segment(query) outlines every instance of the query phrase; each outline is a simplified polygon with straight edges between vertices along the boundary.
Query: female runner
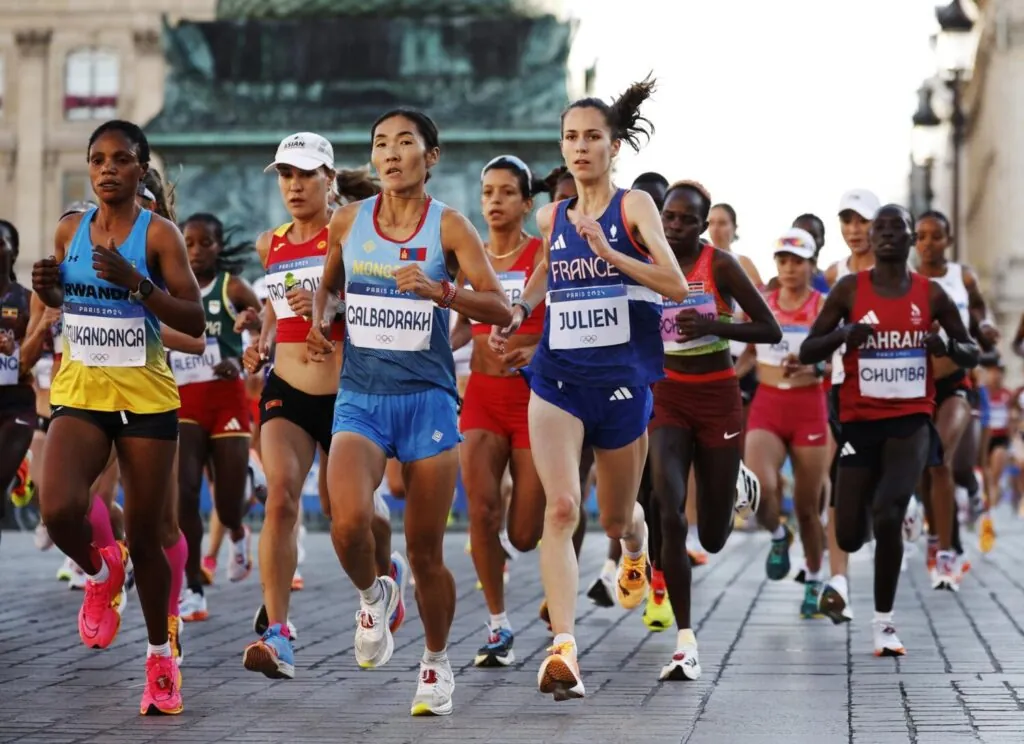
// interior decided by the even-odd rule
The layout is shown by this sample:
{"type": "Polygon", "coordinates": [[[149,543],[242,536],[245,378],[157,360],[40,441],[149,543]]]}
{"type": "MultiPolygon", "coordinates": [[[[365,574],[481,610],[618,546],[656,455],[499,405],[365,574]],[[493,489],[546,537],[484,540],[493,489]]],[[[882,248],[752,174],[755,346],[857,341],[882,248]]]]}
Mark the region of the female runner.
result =
{"type": "Polygon", "coordinates": [[[458,470],[457,392],[449,333],[449,309],[480,322],[505,325],[509,322],[509,303],[484,251],[479,235],[466,218],[425,194],[425,184],[440,155],[439,134],[432,120],[419,110],[395,109],[380,116],[371,128],[372,162],[384,190],[377,197],[343,207],[331,218],[328,262],[316,298],[310,344],[312,358],[335,353],[320,325],[339,291],[344,290],[346,305],[345,356],[341,386],[335,407],[331,453],[328,461],[332,537],[337,555],[361,595],[354,648],[357,661],[363,667],[381,666],[390,659],[395,643],[385,620],[397,606],[399,591],[391,577],[378,577],[373,561],[375,541],[370,525],[374,510],[374,492],[383,477],[387,457],[401,461],[406,492],[405,528],[408,557],[415,580],[426,645],[411,709],[412,715],[447,715],[452,711],[453,675],[447,656],[447,642],[455,607],[454,579],[444,564],[443,539],[458,470]],[[472,289],[462,288],[452,281],[462,272],[472,289]]]}
{"type": "Polygon", "coordinates": [[[907,507],[925,467],[941,462],[941,443],[932,421],[935,393],[930,358],[948,355],[958,366],[971,367],[977,363],[979,350],[971,341],[955,304],[940,285],[910,270],[907,263],[914,237],[912,216],[902,206],[886,205],[877,211],[870,229],[870,242],[875,254],[875,268],[841,278],[833,288],[798,355],[802,364],[821,364],[845,343],[844,363],[846,378],[839,392],[841,440],[835,499],[836,531],[840,548],[850,554],[860,549],[867,538],[869,518],[876,543],[874,558],[874,651],[877,656],[903,656],[906,650],[897,637],[892,614],[903,554],[902,526],[907,507]],[[934,320],[948,333],[948,342],[932,329],[934,320]]]}
{"type": "Polygon", "coordinates": [[[174,466],[177,447],[179,398],[160,337],[160,321],[182,334],[199,337],[205,329],[198,287],[190,270],[181,234],[173,223],[140,208],[136,202],[137,187],[149,163],[149,146],[141,129],[127,121],[111,121],[100,126],[90,138],[88,153],[91,182],[100,203],[99,209],[66,217],[57,227],[54,255],[33,265],[33,287],[47,306],[64,308],[64,362],[51,387],[54,410],[46,444],[46,458],[61,465],[45,471],[40,495],[43,518],[57,546],[89,574],[78,626],[84,644],[104,649],[116,638],[124,605],[125,563],[130,553],[138,579],[138,591],[149,639],[141,713],[181,713],[180,676],[169,641],[168,602],[172,581],[165,550],[179,553],[185,548],[175,520],[174,466]],[[125,488],[127,551],[117,544],[98,547],[86,516],[90,508],[90,487],[108,462],[111,443],[116,447],[125,488]]]}
{"type": "Polygon", "coordinates": [[[571,541],[580,505],[579,466],[583,445],[594,446],[601,522],[608,536],[622,540],[623,556],[616,587],[619,604],[632,609],[644,602],[648,590],[645,513],[636,500],[647,452],[646,428],[652,410],[651,383],[663,377],[663,348],[659,331],[662,296],[681,302],[687,293],[685,279],[666,241],[657,208],[647,192],[619,190],[612,184],[612,163],[624,142],[638,150],[640,134],[649,133],[639,109],[655,87],[652,79],[635,84],[610,105],[593,97],[574,102],[562,113],[561,153],[576,182],[578,197],[541,208],[537,222],[546,239],[547,272],[530,284],[513,310],[513,323],[494,340],[497,346],[523,323],[548,292],[548,301],[543,336],[530,368],[532,394],[529,409],[531,447],[547,500],[541,555],[541,572],[555,639],[538,672],[539,689],[557,700],[584,697],[585,691],[578,665],[574,631],[578,568],[571,541]]]}

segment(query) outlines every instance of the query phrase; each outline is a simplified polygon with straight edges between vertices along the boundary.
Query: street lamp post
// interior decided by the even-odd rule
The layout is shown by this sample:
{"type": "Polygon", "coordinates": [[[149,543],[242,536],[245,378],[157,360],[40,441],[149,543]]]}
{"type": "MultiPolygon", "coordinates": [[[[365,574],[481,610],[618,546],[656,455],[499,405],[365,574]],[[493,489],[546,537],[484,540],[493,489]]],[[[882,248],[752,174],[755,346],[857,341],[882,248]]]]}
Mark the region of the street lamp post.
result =
{"type": "Polygon", "coordinates": [[[933,90],[927,81],[918,89],[918,106],[912,118],[913,123],[911,149],[911,161],[912,165],[910,182],[911,196],[911,207],[915,214],[931,209],[933,194],[931,181],[934,160],[940,149],[943,138],[942,123],[932,107],[933,90]]]}
{"type": "Polygon", "coordinates": [[[967,122],[962,103],[962,84],[972,62],[974,39],[971,33],[975,23],[966,13],[960,0],[953,0],[947,5],[936,8],[936,17],[940,27],[936,45],[936,56],[941,67],[947,74],[946,85],[950,89],[952,108],[950,118],[952,145],[952,204],[953,258],[957,261],[961,243],[961,158],[967,122]]]}

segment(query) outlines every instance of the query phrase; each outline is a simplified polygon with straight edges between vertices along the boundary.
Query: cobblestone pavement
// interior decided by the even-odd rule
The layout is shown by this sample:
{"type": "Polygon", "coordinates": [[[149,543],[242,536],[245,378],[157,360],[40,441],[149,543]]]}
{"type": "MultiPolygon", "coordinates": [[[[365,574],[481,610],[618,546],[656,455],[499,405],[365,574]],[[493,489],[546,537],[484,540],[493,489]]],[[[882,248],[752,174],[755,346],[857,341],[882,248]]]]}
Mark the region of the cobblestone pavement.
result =
{"type": "MultiPolygon", "coordinates": [[[[895,618],[910,655],[901,661],[872,657],[870,553],[865,551],[853,558],[852,579],[856,621],[845,628],[797,618],[802,587],[790,581],[772,583],[764,580],[765,535],[735,534],[723,553],[695,572],[695,619],[704,673],[697,683],[657,683],[657,672],[673,650],[673,633],[648,634],[638,612],[596,609],[581,601],[578,634],[588,695],[585,701],[556,704],[535,691],[536,670],[550,637],[536,615],[541,593],[535,554],[512,563],[508,608],[516,630],[517,665],[509,670],[479,670],[470,665],[476,648],[484,641],[486,613],[461,534],[449,535],[446,554],[458,580],[459,603],[449,653],[456,668],[456,711],[446,719],[411,719],[408,712],[423,642],[415,609],[398,635],[394,659],[383,670],[359,671],[351,654],[356,600],[324,533],[309,535],[305,591],[293,595],[293,619],[300,628],[296,680],[275,682],[242,670],[241,651],[252,638],[251,617],[260,597],[257,577],[233,586],[222,580],[209,592],[211,619],[185,628],[184,715],[172,718],[139,718],[145,637],[137,602],[132,596],[119,639],[104,652],[89,651],[79,643],[74,622],[81,598],[53,579],[60,555],[36,553],[28,535],[6,533],[0,553],[0,741],[5,742],[340,742],[531,742],[739,744],[771,743],[862,744],[1024,741],[1024,547],[1024,528],[1005,512],[999,514],[1000,541],[991,557],[972,555],[974,566],[959,595],[931,591],[919,551],[902,577],[895,618]]],[[[591,532],[584,550],[582,591],[599,566],[607,541],[591,532]]]]}

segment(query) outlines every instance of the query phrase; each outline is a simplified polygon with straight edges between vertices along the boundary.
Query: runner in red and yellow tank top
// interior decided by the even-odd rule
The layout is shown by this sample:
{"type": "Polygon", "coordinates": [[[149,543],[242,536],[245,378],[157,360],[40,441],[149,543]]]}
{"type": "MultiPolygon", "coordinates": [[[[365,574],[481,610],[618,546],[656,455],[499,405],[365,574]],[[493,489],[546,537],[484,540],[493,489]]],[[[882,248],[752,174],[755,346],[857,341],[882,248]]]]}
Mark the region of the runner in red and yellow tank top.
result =
{"type": "Polygon", "coordinates": [[[183,229],[190,265],[199,283],[206,317],[205,349],[200,355],[170,351],[169,362],[181,396],[179,447],[179,521],[189,547],[185,573],[187,586],[180,609],[183,621],[207,620],[208,612],[201,571],[203,525],[200,513],[200,492],[207,462],[212,463],[212,494],[219,521],[230,531],[233,548],[227,575],[232,582],[247,578],[252,566],[249,530],[243,524],[250,435],[245,384],[241,374],[242,340],[235,328],[236,315],[246,309],[259,310],[259,303],[250,285],[231,271],[240,269],[238,254],[247,247],[225,246],[224,227],[213,214],[198,213],[185,220],[183,229]]]}
{"type": "MultiPolygon", "coordinates": [[[[507,467],[510,467],[513,485],[507,511],[507,533],[514,549],[524,552],[534,549],[543,531],[545,494],[532,460],[527,413],[531,389],[518,370],[530,362],[543,330],[545,309],[543,304],[531,311],[517,331],[508,340],[504,355],[491,349],[489,340],[491,325],[468,320],[460,314],[451,338],[453,349],[461,348],[472,337],[471,370],[460,415],[460,431],[466,436],[460,450],[461,471],[469,506],[471,553],[489,613],[487,642],[480,647],[474,659],[476,667],[503,667],[514,663],[514,635],[504,602],[504,568],[507,556],[498,537],[506,522],[500,483],[507,467]]],[[[547,189],[545,185],[535,183],[531,170],[518,156],[502,155],[488,163],[481,174],[481,207],[490,230],[486,246],[489,260],[513,306],[522,300],[522,292],[533,273],[543,262],[542,240],[525,233],[524,224],[533,207],[533,195],[547,189]]]]}
{"type": "Polygon", "coordinates": [[[729,339],[748,343],[779,342],[782,333],[763,297],[733,256],[699,240],[706,227],[711,200],[705,188],[694,182],[682,181],[670,186],[661,215],[666,238],[688,280],[689,294],[681,305],[665,301],[662,318],[666,378],[654,384],[654,408],[650,428],[649,460],[654,498],[660,517],[660,556],[652,542],[651,555],[658,558],[651,584],[653,594],[665,586],[679,632],[674,655],[661,672],[661,679],[697,679],[700,674],[696,640],[691,624],[691,569],[685,550],[687,527],[685,516],[688,472],[694,466],[700,541],[709,552],[718,553],[724,545],[734,524],[734,506],[741,510],[756,506],[758,488],[755,477],[741,465],[742,406],[739,385],[729,348],[729,339]],[[733,298],[751,321],[746,323],[732,323],[733,298]]]}
{"type": "MultiPolygon", "coordinates": [[[[900,656],[906,652],[896,635],[892,612],[903,555],[902,524],[907,505],[925,467],[940,462],[940,440],[932,422],[935,392],[929,356],[948,356],[959,365],[968,368],[977,365],[979,350],[969,337],[955,304],[940,285],[912,271],[906,266],[914,235],[911,217],[905,208],[892,204],[879,209],[869,233],[876,258],[875,268],[841,278],[829,295],[800,352],[801,364],[822,363],[845,342],[843,360],[846,379],[839,393],[841,429],[839,467],[835,499],[836,529],[839,547],[850,554],[860,549],[867,537],[866,515],[871,515],[875,540],[875,613],[873,625],[875,655],[900,656]],[[944,343],[933,322],[946,332],[950,341],[944,343]]],[[[844,608],[833,605],[838,594],[825,589],[820,605],[831,617],[844,608]]]]}
{"type": "Polygon", "coordinates": [[[823,295],[811,287],[816,247],[813,236],[798,228],[791,228],[776,242],[777,287],[767,295],[768,304],[784,332],[780,343],[749,345],[737,365],[737,374],[750,367],[756,358],[759,385],[750,407],[745,446],[745,461],[757,476],[763,489],[762,508],[758,517],[762,526],[772,534],[772,546],[765,565],[768,579],[783,580],[790,572],[789,549],[793,541],[793,532],[780,522],[781,494],[779,471],[788,455],[793,464],[795,509],[807,562],[804,600],[801,607],[802,618],[818,617],[818,596],[822,579],[823,535],[820,513],[822,485],[826,479],[829,465],[827,405],[822,385],[824,367],[800,366],[797,354],[824,300],[823,295]]]}

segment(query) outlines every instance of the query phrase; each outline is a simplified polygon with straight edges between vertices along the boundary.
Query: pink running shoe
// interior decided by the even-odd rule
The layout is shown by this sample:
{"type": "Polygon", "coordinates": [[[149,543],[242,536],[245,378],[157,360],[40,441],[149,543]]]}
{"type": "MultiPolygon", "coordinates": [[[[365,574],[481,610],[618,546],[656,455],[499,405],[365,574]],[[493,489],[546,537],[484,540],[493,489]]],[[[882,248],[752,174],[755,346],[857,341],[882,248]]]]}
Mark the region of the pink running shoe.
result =
{"type": "Polygon", "coordinates": [[[201,580],[204,585],[213,585],[215,580],[217,565],[217,558],[214,556],[204,556],[201,561],[201,580]]]}
{"type": "Polygon", "coordinates": [[[177,715],[183,711],[183,705],[180,689],[180,672],[174,659],[170,656],[149,656],[146,662],[146,682],[141,700],[140,715],[177,715]]]}
{"type": "Polygon", "coordinates": [[[125,565],[127,558],[127,551],[121,543],[99,549],[100,556],[109,569],[109,576],[106,581],[100,583],[87,579],[84,589],[85,594],[79,616],[79,631],[81,639],[87,647],[100,649],[109,647],[116,637],[121,623],[121,615],[125,606],[126,596],[124,585],[126,576],[125,565]]]}

